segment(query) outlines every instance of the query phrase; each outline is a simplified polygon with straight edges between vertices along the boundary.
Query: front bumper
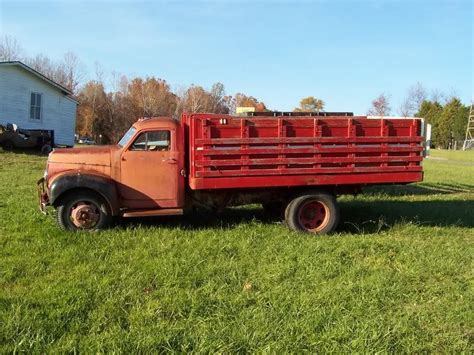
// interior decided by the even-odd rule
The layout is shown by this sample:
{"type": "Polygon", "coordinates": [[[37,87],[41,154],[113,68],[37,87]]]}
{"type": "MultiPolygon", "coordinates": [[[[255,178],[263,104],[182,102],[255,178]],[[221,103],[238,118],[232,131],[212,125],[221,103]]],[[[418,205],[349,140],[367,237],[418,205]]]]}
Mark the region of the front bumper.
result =
{"type": "Polygon", "coordinates": [[[44,214],[46,214],[46,207],[49,203],[49,199],[45,188],[45,180],[46,179],[42,178],[37,181],[37,189],[38,195],[39,207],[40,211],[44,214]]]}

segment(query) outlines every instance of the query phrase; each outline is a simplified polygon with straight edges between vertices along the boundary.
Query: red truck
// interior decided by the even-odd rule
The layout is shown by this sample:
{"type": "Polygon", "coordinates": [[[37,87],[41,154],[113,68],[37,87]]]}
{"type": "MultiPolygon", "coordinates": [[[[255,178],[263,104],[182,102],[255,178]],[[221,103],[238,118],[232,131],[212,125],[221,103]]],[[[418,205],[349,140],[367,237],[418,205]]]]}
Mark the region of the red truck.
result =
{"type": "Polygon", "coordinates": [[[321,234],[331,232],[338,226],[339,214],[336,197],[341,194],[356,194],[364,186],[386,184],[405,184],[422,181],[423,173],[421,164],[424,150],[424,125],[422,119],[354,116],[350,113],[265,113],[242,117],[228,115],[199,113],[195,114],[183,114],[180,121],[164,117],[138,120],[116,145],[55,150],[49,156],[44,177],[38,181],[38,187],[41,211],[48,205],[56,207],[58,227],[67,230],[96,230],[105,228],[114,216],[131,217],[179,215],[200,207],[216,210],[229,206],[260,203],[266,210],[281,214],[291,229],[321,234]]]}

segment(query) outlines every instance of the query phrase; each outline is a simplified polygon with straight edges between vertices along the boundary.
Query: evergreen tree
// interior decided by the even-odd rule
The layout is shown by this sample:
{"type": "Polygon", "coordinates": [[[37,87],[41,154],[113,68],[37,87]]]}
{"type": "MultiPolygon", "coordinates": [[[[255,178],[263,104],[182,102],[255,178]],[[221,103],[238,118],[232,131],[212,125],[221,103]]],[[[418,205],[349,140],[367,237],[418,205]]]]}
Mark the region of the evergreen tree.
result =
{"type": "Polygon", "coordinates": [[[426,122],[432,125],[432,142],[433,146],[437,146],[442,139],[441,134],[442,133],[439,128],[439,119],[443,110],[443,106],[437,101],[432,101],[426,100],[422,102],[422,103],[419,111],[414,115],[417,117],[424,118],[426,122]]]}
{"type": "Polygon", "coordinates": [[[438,127],[439,133],[439,143],[441,147],[448,149],[451,139],[458,140],[463,140],[467,121],[468,110],[458,98],[454,97],[445,105],[441,114],[439,117],[439,123],[438,127]]]}

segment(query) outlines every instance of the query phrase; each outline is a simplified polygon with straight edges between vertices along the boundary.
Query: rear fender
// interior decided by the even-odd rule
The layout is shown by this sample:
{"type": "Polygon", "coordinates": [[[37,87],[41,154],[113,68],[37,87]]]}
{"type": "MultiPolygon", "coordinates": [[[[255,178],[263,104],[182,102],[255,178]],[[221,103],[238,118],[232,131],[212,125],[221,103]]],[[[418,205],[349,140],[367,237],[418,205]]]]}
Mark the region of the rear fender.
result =
{"type": "Polygon", "coordinates": [[[68,174],[62,175],[53,180],[48,190],[49,204],[54,205],[58,202],[60,197],[64,195],[65,193],[74,189],[86,189],[94,191],[103,197],[111,208],[112,215],[119,215],[120,207],[115,182],[109,178],[91,174],[84,174],[76,173],[74,174],[68,174]]]}

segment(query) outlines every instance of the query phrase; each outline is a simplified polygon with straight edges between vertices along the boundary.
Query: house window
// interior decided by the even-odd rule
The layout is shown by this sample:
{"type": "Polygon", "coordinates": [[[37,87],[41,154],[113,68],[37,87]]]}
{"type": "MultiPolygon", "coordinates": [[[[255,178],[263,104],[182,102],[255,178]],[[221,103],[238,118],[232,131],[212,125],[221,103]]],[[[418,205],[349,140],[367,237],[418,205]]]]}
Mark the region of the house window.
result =
{"type": "Polygon", "coordinates": [[[41,119],[42,97],[42,94],[38,93],[31,93],[30,114],[30,119],[34,119],[39,120],[41,119]]]}

